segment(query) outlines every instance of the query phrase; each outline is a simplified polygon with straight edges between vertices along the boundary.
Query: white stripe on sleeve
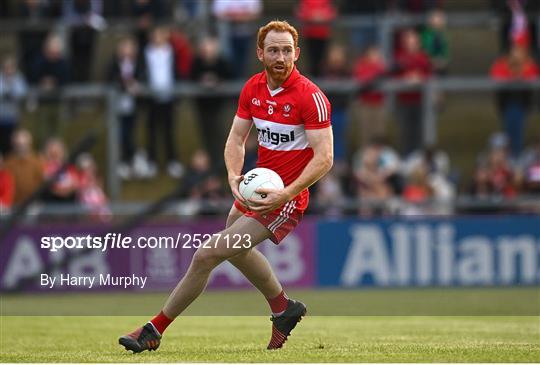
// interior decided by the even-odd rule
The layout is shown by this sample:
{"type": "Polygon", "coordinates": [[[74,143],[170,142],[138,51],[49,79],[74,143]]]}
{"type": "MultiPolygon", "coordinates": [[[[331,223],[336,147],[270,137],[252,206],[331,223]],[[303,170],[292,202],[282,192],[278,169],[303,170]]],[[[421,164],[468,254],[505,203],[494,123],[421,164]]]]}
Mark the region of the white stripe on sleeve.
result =
{"type": "Polygon", "coordinates": [[[321,92],[317,92],[316,94],[321,104],[322,114],[323,114],[323,118],[320,122],[328,120],[328,113],[325,101],[324,102],[324,98],[321,92]]]}
{"type": "Polygon", "coordinates": [[[319,103],[319,101],[316,95],[316,93],[313,93],[312,96],[316,105],[318,113],[319,122],[323,121],[322,120],[322,112],[321,107],[319,103]]]}

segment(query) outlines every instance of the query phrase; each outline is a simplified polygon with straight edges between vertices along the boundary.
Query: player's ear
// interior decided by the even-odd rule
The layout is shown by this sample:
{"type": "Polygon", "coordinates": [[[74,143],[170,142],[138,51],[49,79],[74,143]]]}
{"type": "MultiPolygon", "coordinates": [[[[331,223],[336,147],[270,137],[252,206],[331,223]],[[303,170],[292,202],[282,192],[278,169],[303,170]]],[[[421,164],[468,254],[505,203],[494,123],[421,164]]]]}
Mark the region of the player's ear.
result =
{"type": "Polygon", "coordinates": [[[259,47],[257,47],[257,51],[256,49],[258,60],[259,58],[259,61],[263,62],[263,56],[264,50],[259,47]]]}
{"type": "Polygon", "coordinates": [[[300,53],[300,49],[301,48],[297,47],[295,49],[295,61],[297,61],[299,57],[300,53]]]}

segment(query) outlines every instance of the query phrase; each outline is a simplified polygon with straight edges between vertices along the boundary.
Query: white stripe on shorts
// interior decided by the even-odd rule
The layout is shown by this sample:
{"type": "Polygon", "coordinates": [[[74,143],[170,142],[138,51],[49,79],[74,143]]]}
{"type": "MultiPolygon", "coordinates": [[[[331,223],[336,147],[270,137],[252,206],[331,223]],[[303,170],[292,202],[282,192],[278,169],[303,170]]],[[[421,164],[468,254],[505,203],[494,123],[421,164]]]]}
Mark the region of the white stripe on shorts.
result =
{"type": "Polygon", "coordinates": [[[293,201],[290,201],[286,203],[280,212],[280,214],[276,218],[271,224],[267,226],[268,229],[273,232],[272,228],[273,228],[274,225],[278,224],[278,222],[282,220],[284,213],[288,209],[292,202],[293,201]]]}
{"type": "Polygon", "coordinates": [[[290,215],[294,210],[295,209],[296,201],[293,201],[288,210],[286,211],[284,216],[283,219],[278,222],[277,223],[271,230],[274,234],[275,230],[289,219],[290,215]]]}

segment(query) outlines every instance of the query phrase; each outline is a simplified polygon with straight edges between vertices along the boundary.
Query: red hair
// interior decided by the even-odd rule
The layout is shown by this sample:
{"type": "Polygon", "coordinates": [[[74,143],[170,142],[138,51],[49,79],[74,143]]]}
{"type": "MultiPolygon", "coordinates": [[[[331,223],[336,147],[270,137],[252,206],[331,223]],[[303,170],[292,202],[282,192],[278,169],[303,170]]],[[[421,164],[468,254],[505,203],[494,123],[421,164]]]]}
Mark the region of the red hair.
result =
{"type": "Polygon", "coordinates": [[[293,38],[294,45],[295,49],[298,45],[298,33],[296,29],[286,21],[274,20],[263,26],[259,28],[257,39],[257,46],[262,49],[264,49],[264,41],[267,35],[270,31],[283,32],[287,32],[291,34],[293,38]]]}

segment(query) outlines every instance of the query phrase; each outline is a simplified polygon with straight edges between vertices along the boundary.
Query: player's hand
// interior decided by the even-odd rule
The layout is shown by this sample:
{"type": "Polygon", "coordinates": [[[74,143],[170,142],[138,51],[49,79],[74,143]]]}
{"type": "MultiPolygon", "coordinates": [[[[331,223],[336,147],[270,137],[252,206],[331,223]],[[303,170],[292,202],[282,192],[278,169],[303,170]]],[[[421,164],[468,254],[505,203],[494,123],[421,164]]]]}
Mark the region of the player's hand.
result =
{"type": "Polygon", "coordinates": [[[238,176],[230,176],[228,179],[231,190],[232,193],[235,199],[244,206],[248,206],[246,201],[239,192],[239,186],[240,182],[244,179],[244,175],[240,175],[238,176]]]}
{"type": "Polygon", "coordinates": [[[291,198],[283,189],[279,190],[278,189],[264,188],[259,188],[254,191],[266,197],[265,198],[259,199],[249,199],[248,202],[251,210],[256,212],[260,214],[265,214],[270,212],[278,208],[290,200],[291,198]]]}

